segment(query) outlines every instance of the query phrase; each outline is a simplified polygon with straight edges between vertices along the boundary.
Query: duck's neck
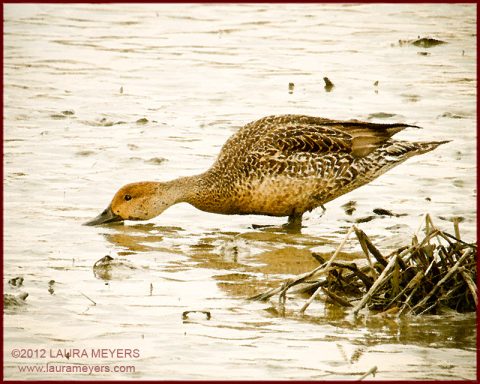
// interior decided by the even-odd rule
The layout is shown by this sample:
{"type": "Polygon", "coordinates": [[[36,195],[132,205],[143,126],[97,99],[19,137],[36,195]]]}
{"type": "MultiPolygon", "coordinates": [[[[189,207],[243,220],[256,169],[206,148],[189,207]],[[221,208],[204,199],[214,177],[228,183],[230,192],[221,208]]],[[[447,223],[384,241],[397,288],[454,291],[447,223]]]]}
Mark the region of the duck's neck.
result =
{"type": "Polygon", "coordinates": [[[181,177],[165,182],[161,182],[157,183],[158,187],[158,194],[168,195],[168,200],[173,204],[184,202],[190,203],[190,201],[197,190],[199,181],[202,175],[196,175],[194,176],[181,177]]]}
{"type": "Polygon", "coordinates": [[[227,191],[223,191],[215,182],[216,178],[208,171],[198,175],[177,178],[165,183],[158,183],[167,186],[170,201],[174,204],[185,202],[190,204],[203,211],[218,213],[225,213],[228,208],[228,195],[227,191]]]}

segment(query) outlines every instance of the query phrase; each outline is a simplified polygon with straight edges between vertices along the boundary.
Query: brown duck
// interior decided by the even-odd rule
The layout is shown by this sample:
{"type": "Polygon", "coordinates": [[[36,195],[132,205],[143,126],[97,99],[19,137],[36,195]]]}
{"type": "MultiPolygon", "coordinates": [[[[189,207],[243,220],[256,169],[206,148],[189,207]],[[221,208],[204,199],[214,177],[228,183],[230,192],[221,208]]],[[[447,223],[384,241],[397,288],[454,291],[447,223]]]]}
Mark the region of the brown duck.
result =
{"type": "Polygon", "coordinates": [[[395,141],[390,137],[406,128],[416,126],[405,124],[379,124],[356,121],[340,121],[300,115],[283,115],[266,117],[248,124],[227,140],[214,164],[205,172],[195,176],[183,177],[167,182],[137,182],[123,186],[115,195],[109,206],[98,216],[84,224],[94,225],[126,220],[147,220],[159,215],[170,206],[184,201],[203,211],[222,214],[254,214],[276,216],[288,216],[288,226],[299,229],[303,214],[371,181],[411,157],[425,153],[448,141],[424,142],[395,141]]]}

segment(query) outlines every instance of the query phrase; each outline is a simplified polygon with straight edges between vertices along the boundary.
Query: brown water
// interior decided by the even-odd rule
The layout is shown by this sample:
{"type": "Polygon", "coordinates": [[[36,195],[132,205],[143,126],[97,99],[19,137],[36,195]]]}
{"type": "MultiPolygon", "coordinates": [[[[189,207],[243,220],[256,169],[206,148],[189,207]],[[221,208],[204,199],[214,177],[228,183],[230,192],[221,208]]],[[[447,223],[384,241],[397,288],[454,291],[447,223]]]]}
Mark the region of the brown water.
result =
{"type": "MultiPolygon", "coordinates": [[[[252,4],[248,5],[5,5],[4,68],[4,182],[5,204],[4,291],[10,293],[29,292],[25,305],[4,310],[5,379],[353,379],[377,365],[376,379],[475,379],[476,370],[476,325],[474,314],[382,319],[365,313],[357,319],[317,300],[302,318],[297,312],[305,299],[293,296],[287,300],[285,316],[278,311],[275,299],[267,303],[246,301],[246,297],[277,285],[284,279],[318,266],[309,252],[334,250],[353,220],[371,215],[374,208],[384,208],[406,216],[380,217],[359,225],[385,253],[410,240],[427,211],[439,227],[452,232],[451,218],[460,215],[462,238],[474,242],[476,230],[476,9],[474,5],[437,4],[427,5],[252,4]],[[329,203],[322,218],[320,209],[306,215],[302,234],[288,234],[278,229],[285,219],[256,216],[224,216],[204,213],[182,203],[150,222],[123,226],[85,227],[80,225],[104,209],[119,186],[136,180],[163,180],[204,171],[213,161],[224,141],[243,124],[268,114],[299,113],[333,118],[412,123],[424,128],[399,133],[399,139],[453,141],[430,153],[407,161],[371,184],[329,203]],[[20,372],[26,367],[44,367],[47,361],[60,370],[72,365],[120,367],[134,366],[135,373],[20,372]],[[58,349],[138,349],[137,357],[61,357],[58,349]],[[443,40],[448,43],[427,49],[398,42],[422,36],[443,40]],[[116,259],[117,267],[109,271],[93,270],[95,262],[107,254],[116,259]],[[13,358],[13,349],[45,351],[45,356],[13,358]],[[358,202],[354,216],[347,216],[341,206],[350,200],[358,202]],[[9,286],[8,280],[19,275],[26,279],[20,289],[9,286]],[[182,320],[182,312],[191,310],[209,311],[212,318],[197,312],[182,320]],[[252,230],[252,224],[274,224],[277,229],[252,230]],[[329,93],[323,88],[325,75],[336,85],[329,93]],[[289,82],[296,84],[292,93],[287,90],[289,82]]],[[[358,255],[360,247],[353,241],[347,243],[345,257],[358,255]]]]}

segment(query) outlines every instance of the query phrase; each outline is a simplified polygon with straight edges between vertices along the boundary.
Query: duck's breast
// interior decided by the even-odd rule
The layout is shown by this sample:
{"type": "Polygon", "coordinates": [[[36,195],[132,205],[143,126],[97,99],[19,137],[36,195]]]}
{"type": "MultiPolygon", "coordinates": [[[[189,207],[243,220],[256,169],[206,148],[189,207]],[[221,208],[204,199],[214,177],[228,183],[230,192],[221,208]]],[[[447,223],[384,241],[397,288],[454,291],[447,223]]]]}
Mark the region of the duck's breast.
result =
{"type": "Polygon", "coordinates": [[[314,208],[323,203],[315,197],[318,191],[323,190],[322,181],[314,178],[293,179],[289,177],[281,176],[274,177],[266,177],[261,180],[258,179],[235,186],[236,194],[232,196],[231,213],[242,214],[259,214],[277,216],[287,216],[295,212],[303,212],[314,208]]]}

